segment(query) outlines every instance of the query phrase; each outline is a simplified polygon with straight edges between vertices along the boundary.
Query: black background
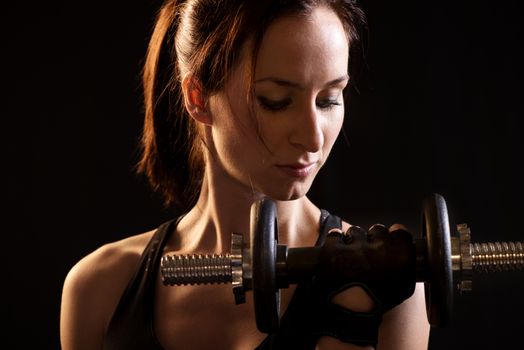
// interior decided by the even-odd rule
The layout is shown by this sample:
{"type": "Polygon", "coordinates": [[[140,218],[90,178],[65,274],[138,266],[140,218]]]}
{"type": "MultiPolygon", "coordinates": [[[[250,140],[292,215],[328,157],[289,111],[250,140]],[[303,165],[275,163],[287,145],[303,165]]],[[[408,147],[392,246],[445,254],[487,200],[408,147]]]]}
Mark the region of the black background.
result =
{"type": "MultiPolygon", "coordinates": [[[[159,197],[151,192],[144,180],[134,174],[142,114],[139,74],[158,1],[146,0],[138,2],[21,2],[2,11],[4,95],[2,126],[5,153],[3,168],[7,208],[3,253],[2,314],[7,316],[7,344],[9,349],[59,348],[59,312],[61,288],[65,275],[76,261],[102,244],[148,230],[173,217],[174,213],[163,208],[159,197]]],[[[358,225],[401,222],[414,232],[419,231],[420,205],[425,196],[437,191],[447,199],[451,224],[466,222],[472,227],[473,241],[522,240],[522,146],[523,87],[522,13],[517,2],[465,1],[440,2],[375,0],[363,2],[369,21],[368,67],[359,86],[361,94],[352,100],[344,129],[348,142],[341,137],[310,193],[316,203],[358,225]]],[[[457,297],[451,323],[445,329],[432,329],[430,349],[497,349],[522,347],[524,292],[523,273],[478,276],[474,281],[474,293],[457,297]]]]}

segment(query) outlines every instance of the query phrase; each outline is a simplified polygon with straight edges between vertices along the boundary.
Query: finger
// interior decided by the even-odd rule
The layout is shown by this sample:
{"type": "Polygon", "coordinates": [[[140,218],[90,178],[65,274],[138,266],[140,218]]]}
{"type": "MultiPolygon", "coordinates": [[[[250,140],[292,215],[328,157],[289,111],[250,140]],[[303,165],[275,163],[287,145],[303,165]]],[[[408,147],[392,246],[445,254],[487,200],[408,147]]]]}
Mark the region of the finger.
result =
{"type": "Polygon", "coordinates": [[[404,225],[400,224],[393,224],[389,229],[390,235],[393,237],[394,241],[405,241],[409,242],[413,240],[413,238],[411,234],[404,225]]]}
{"type": "Polygon", "coordinates": [[[391,225],[389,229],[389,232],[392,232],[397,230],[401,230],[408,231],[406,227],[402,224],[396,223],[392,225],[391,225]]]}
{"type": "Polygon", "coordinates": [[[344,238],[345,234],[344,233],[341,229],[337,228],[333,228],[329,230],[326,239],[342,242],[344,238]]]}
{"type": "Polygon", "coordinates": [[[382,224],[375,224],[369,228],[368,231],[368,240],[371,241],[377,239],[386,238],[389,234],[389,230],[382,224]]]}
{"type": "Polygon", "coordinates": [[[341,229],[337,228],[333,228],[329,230],[328,233],[329,234],[333,233],[335,234],[339,233],[337,234],[344,234],[344,233],[341,229]]]}
{"type": "Polygon", "coordinates": [[[345,234],[341,229],[337,228],[333,228],[328,231],[328,238],[331,234],[331,236],[335,236],[343,242],[343,243],[348,244],[351,242],[352,238],[347,232],[345,234]]]}
{"type": "Polygon", "coordinates": [[[353,225],[347,230],[346,235],[346,240],[348,241],[365,242],[367,239],[367,231],[360,227],[360,226],[353,225]]]}

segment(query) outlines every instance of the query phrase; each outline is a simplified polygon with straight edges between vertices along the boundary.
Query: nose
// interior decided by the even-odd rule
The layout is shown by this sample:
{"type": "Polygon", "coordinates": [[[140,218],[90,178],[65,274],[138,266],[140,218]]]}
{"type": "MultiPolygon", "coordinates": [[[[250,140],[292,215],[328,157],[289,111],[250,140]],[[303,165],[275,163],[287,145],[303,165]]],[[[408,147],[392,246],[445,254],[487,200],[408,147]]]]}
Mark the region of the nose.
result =
{"type": "Polygon", "coordinates": [[[319,151],[323,145],[324,137],[321,126],[321,117],[319,112],[317,109],[315,104],[312,106],[308,106],[302,109],[297,117],[296,122],[289,136],[289,142],[304,151],[314,153],[319,151]]]}

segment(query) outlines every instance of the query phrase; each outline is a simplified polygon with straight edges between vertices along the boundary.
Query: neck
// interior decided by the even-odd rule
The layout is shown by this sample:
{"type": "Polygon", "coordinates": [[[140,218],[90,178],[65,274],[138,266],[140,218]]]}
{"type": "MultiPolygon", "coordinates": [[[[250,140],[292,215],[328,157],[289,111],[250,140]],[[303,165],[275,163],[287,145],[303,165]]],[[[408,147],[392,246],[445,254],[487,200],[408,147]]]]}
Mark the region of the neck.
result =
{"type": "MultiPolygon", "coordinates": [[[[264,196],[253,189],[245,186],[227,176],[219,176],[211,169],[206,168],[205,176],[197,203],[179,223],[178,231],[183,234],[178,248],[188,252],[217,253],[229,252],[231,243],[231,233],[241,233],[244,237],[244,242],[249,243],[250,213],[252,204],[264,196]]],[[[309,246],[314,244],[317,236],[320,210],[305,196],[295,200],[285,201],[276,201],[279,238],[279,244],[284,244],[290,246],[309,246]]]]}

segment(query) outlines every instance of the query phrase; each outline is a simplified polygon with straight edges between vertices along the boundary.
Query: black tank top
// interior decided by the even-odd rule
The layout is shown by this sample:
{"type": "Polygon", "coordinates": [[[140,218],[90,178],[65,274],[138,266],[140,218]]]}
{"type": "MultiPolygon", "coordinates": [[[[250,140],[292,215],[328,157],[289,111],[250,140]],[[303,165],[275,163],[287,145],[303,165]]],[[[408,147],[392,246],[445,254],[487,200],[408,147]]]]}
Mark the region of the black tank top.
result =
{"type": "MultiPolygon", "coordinates": [[[[178,223],[182,217],[166,222],[159,227],[146,247],[141,257],[137,270],[125,290],[113,315],[103,342],[103,349],[108,350],[134,349],[163,350],[155,334],[153,317],[154,309],[156,280],[163,250],[170,236],[175,230],[178,223]]],[[[328,232],[331,228],[341,228],[341,218],[330,214],[325,210],[321,210],[319,237],[315,245],[322,245],[328,232]]],[[[255,349],[270,349],[275,348],[279,338],[278,334],[271,334],[255,349]]],[[[282,323],[286,324],[287,314],[296,302],[296,297],[300,290],[300,285],[298,285],[287,309],[282,318],[282,323]]],[[[295,333],[291,328],[287,333],[295,333]]],[[[313,349],[316,344],[310,344],[313,349]]],[[[292,328],[293,324],[287,326],[292,328]]],[[[304,347],[293,347],[298,349],[304,347]]]]}

